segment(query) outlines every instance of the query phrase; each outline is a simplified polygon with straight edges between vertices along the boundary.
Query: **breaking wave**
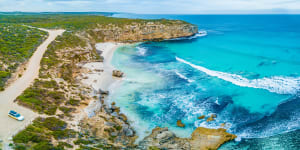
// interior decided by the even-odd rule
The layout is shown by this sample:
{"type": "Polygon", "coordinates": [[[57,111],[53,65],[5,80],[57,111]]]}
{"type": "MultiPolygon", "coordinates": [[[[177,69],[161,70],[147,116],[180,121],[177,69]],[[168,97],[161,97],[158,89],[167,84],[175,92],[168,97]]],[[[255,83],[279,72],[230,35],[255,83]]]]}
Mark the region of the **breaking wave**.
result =
{"type": "Polygon", "coordinates": [[[146,52],[147,54],[147,49],[143,47],[136,47],[138,51],[137,51],[139,56],[145,56],[146,52]]]}
{"type": "Polygon", "coordinates": [[[243,87],[247,87],[263,89],[267,90],[274,93],[283,94],[297,94],[297,93],[300,89],[300,77],[297,78],[289,77],[273,76],[275,77],[256,79],[250,80],[239,75],[221,72],[219,71],[210,70],[204,67],[193,64],[183,59],[176,57],[176,60],[180,62],[184,63],[194,68],[207,74],[208,75],[213,76],[218,78],[232,83],[239,86],[243,87]]]}
{"type": "Polygon", "coordinates": [[[168,40],[189,40],[194,39],[200,37],[206,36],[207,34],[207,32],[205,31],[199,31],[199,32],[192,36],[187,37],[183,37],[171,39],[168,40]]]}

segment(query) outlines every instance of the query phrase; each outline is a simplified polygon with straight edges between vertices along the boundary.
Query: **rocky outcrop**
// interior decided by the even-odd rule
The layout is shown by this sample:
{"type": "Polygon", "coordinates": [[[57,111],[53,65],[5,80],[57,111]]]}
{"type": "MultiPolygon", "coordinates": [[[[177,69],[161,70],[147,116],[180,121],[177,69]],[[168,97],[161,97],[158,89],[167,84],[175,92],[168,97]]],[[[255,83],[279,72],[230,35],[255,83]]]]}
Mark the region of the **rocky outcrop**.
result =
{"type": "Polygon", "coordinates": [[[191,148],[191,150],[203,150],[212,149],[216,149],[226,142],[232,140],[236,138],[236,135],[231,134],[226,132],[226,129],[218,128],[220,129],[211,129],[200,127],[199,126],[192,134],[192,136],[190,140],[191,148]]]}
{"type": "Polygon", "coordinates": [[[191,36],[198,33],[198,27],[194,25],[182,21],[176,20],[158,20],[154,21],[140,21],[134,22],[130,24],[120,25],[116,24],[100,25],[93,29],[86,32],[95,39],[99,41],[109,42],[113,41],[114,42],[127,42],[132,43],[130,42],[153,41],[160,41],[166,39],[170,39],[182,37],[186,37],[191,36]]]}
{"type": "Polygon", "coordinates": [[[144,140],[139,143],[138,149],[146,150],[151,149],[160,149],[177,150],[181,149],[183,150],[187,150],[191,149],[190,144],[188,139],[183,139],[176,137],[174,133],[168,130],[168,128],[160,128],[158,127],[152,130],[152,134],[144,138],[144,140]]]}
{"type": "Polygon", "coordinates": [[[212,150],[216,149],[226,142],[235,139],[236,137],[235,135],[228,133],[227,133],[225,129],[211,129],[199,127],[192,133],[191,138],[182,138],[176,137],[174,133],[168,130],[168,128],[162,128],[156,127],[158,128],[153,129],[152,134],[144,138],[139,144],[138,148],[141,149],[145,150],[150,149],[161,149],[176,150],[180,149],[187,150],[205,150],[212,149],[212,150]]]}
{"type": "Polygon", "coordinates": [[[81,131],[86,134],[90,137],[94,137],[94,139],[89,138],[89,140],[93,141],[91,142],[102,140],[100,141],[105,141],[102,145],[106,146],[113,145],[111,146],[118,148],[116,149],[121,149],[130,148],[134,146],[134,142],[136,138],[135,133],[135,132],[129,124],[125,115],[124,114],[120,114],[119,109],[119,107],[114,106],[116,105],[111,105],[111,107],[107,106],[108,105],[103,104],[100,111],[96,113],[96,115],[89,118],[89,117],[84,118],[81,122],[81,131]]]}
{"type": "Polygon", "coordinates": [[[120,78],[123,77],[124,73],[118,70],[114,70],[113,69],[112,76],[120,78]]]}

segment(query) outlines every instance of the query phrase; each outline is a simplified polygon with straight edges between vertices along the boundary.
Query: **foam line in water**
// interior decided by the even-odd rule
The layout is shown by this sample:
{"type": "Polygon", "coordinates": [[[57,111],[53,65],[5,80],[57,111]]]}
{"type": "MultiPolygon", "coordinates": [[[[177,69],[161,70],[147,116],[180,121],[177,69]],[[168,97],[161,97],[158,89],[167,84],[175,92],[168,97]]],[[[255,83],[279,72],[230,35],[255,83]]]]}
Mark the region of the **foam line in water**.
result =
{"type": "Polygon", "coordinates": [[[297,94],[297,93],[300,89],[300,77],[295,78],[291,77],[287,77],[275,76],[270,78],[266,78],[256,79],[250,80],[239,75],[233,74],[217,71],[210,70],[204,67],[193,64],[183,59],[176,57],[176,60],[180,62],[184,63],[194,68],[207,74],[208,75],[213,76],[218,78],[232,83],[239,86],[243,87],[247,87],[263,89],[267,90],[274,93],[283,94],[297,94]]]}
{"type": "Polygon", "coordinates": [[[181,78],[189,82],[190,83],[195,81],[188,78],[182,74],[177,71],[175,71],[176,75],[177,75],[181,78]]]}
{"type": "Polygon", "coordinates": [[[192,36],[187,37],[183,37],[179,38],[169,39],[170,40],[189,40],[194,39],[200,37],[206,36],[207,34],[207,32],[205,31],[199,31],[199,32],[192,36]]]}

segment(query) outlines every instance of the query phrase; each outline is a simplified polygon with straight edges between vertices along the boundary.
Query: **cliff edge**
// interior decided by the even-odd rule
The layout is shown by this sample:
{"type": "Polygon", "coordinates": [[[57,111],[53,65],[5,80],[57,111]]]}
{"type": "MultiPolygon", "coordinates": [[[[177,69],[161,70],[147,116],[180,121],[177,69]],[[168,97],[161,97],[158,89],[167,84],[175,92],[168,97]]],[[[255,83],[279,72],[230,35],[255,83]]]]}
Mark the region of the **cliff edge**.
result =
{"type": "Polygon", "coordinates": [[[159,21],[147,21],[133,22],[129,24],[114,24],[102,25],[98,24],[95,28],[87,30],[87,34],[95,39],[99,41],[106,42],[127,42],[127,43],[147,41],[159,41],[167,39],[172,39],[182,37],[186,37],[195,35],[198,31],[198,26],[194,25],[181,21],[177,20],[169,20],[165,21],[161,20],[159,21]]]}

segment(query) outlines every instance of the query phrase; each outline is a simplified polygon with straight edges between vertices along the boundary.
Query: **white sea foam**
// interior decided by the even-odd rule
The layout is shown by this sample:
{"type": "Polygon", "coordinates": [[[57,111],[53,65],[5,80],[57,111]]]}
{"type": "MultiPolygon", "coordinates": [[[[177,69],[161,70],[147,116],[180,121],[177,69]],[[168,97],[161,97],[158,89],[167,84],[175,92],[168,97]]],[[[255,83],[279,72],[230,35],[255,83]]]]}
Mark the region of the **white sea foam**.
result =
{"type": "Polygon", "coordinates": [[[177,75],[181,78],[189,82],[190,83],[195,81],[188,78],[182,74],[177,71],[175,71],[176,75],[177,75]]]}
{"type": "Polygon", "coordinates": [[[189,40],[194,39],[200,37],[207,36],[207,32],[205,31],[199,31],[199,32],[192,36],[187,37],[183,37],[171,39],[168,40],[189,40]]]}
{"type": "Polygon", "coordinates": [[[137,51],[139,56],[145,56],[145,55],[147,51],[147,49],[143,47],[136,47],[138,51],[137,51]]]}
{"type": "Polygon", "coordinates": [[[267,90],[274,93],[283,94],[297,94],[297,93],[300,89],[300,77],[295,78],[291,77],[289,77],[273,76],[275,77],[256,79],[250,80],[239,75],[233,74],[217,71],[210,70],[204,67],[193,64],[183,59],[176,57],[176,60],[180,62],[184,63],[194,68],[207,74],[208,75],[216,77],[232,83],[239,86],[243,87],[247,87],[263,89],[267,90]]]}

